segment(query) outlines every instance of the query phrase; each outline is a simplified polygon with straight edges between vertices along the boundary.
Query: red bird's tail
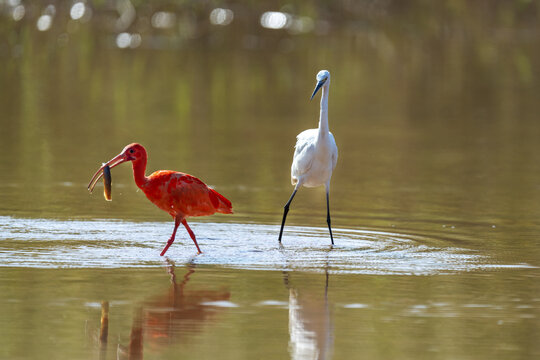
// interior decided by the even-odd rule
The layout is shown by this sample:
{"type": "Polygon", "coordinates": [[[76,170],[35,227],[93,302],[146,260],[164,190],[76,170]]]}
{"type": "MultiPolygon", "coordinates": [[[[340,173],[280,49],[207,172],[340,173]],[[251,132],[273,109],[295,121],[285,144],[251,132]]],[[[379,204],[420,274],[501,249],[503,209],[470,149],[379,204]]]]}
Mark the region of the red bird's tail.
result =
{"type": "Polygon", "coordinates": [[[216,191],[212,189],[209,189],[210,191],[209,195],[213,204],[216,209],[217,212],[227,214],[232,214],[233,212],[232,205],[230,201],[222,195],[216,191]]]}

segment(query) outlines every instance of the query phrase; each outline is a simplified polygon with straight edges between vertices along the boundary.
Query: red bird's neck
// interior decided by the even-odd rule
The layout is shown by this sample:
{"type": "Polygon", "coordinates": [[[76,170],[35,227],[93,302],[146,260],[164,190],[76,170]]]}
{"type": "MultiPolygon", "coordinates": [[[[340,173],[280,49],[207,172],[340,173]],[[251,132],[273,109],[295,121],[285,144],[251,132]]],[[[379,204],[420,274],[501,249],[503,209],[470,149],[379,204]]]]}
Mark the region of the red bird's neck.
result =
{"type": "Polygon", "coordinates": [[[145,173],[146,168],[147,160],[146,158],[140,158],[133,161],[132,160],[133,173],[135,182],[138,187],[141,188],[146,184],[147,180],[145,173]]]}

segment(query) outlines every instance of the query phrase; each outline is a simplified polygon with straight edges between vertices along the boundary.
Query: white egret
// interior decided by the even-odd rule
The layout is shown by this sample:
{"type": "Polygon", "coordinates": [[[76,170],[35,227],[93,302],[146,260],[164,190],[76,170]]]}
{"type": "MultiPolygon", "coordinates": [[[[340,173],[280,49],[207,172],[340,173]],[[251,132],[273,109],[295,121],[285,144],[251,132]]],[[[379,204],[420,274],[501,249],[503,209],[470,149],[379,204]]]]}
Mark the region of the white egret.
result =
{"type": "Polygon", "coordinates": [[[325,184],[327,207],[327,222],[330,234],[332,245],[334,244],[331,226],[329,199],[330,180],[338,158],[338,150],[333,134],[329,131],[328,120],[328,100],[330,81],[330,73],[326,70],[322,70],[316,75],[317,84],[311,97],[312,100],[318,90],[322,88],[322,93],[320,105],[320,110],[319,127],[316,129],[309,129],[302,132],[297,136],[297,140],[291,168],[291,182],[295,187],[293,193],[284,207],[284,212],[278,241],[281,242],[282,236],[287,214],[291,203],[296,193],[301,186],[310,187],[317,187],[325,184]]]}

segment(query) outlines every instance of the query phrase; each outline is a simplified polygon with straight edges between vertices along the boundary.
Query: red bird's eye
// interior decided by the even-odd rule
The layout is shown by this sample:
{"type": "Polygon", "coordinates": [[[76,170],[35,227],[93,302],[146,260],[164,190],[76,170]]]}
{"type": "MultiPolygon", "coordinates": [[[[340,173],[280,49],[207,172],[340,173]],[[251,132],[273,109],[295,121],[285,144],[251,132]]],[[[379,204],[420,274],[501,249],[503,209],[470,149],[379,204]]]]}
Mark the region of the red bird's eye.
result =
{"type": "Polygon", "coordinates": [[[133,154],[134,152],[134,150],[132,149],[130,149],[130,153],[133,154]]]}

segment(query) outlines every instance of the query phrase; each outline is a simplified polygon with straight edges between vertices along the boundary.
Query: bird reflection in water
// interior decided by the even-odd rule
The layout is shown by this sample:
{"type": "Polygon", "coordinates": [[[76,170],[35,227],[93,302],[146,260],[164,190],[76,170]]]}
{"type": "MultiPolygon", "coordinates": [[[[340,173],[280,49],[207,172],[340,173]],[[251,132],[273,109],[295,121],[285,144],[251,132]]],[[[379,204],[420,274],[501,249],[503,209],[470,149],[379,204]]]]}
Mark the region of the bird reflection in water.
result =
{"type": "Polygon", "coordinates": [[[117,359],[142,360],[143,358],[143,337],[142,314],[142,307],[140,307],[135,310],[130,336],[130,340],[128,348],[118,343],[117,352],[117,359]]]}
{"type": "Polygon", "coordinates": [[[174,263],[170,262],[168,269],[171,279],[171,286],[167,294],[153,299],[144,305],[144,322],[145,332],[149,345],[158,349],[171,343],[180,341],[187,342],[187,334],[193,334],[202,331],[204,324],[212,321],[219,313],[218,309],[225,308],[209,306],[208,303],[230,300],[230,292],[225,289],[219,290],[185,289],[195,271],[194,265],[190,266],[187,273],[183,277],[182,281],[178,284],[174,270],[174,263]]]}
{"type": "Polygon", "coordinates": [[[325,286],[318,291],[311,289],[307,289],[296,287],[291,284],[290,277],[288,272],[284,272],[283,277],[285,285],[289,291],[289,352],[293,360],[315,359],[319,360],[331,358],[333,345],[333,328],[331,318],[330,308],[328,300],[328,287],[329,277],[328,270],[326,267],[325,274],[325,286]]]}
{"type": "MultiPolygon", "coordinates": [[[[143,360],[143,351],[146,347],[150,352],[157,353],[165,350],[168,346],[180,343],[186,343],[189,339],[187,335],[192,335],[203,331],[205,324],[210,323],[220,313],[219,309],[224,310],[224,307],[215,307],[207,304],[218,301],[226,301],[230,299],[230,292],[226,289],[216,290],[194,289],[185,289],[195,271],[194,265],[189,266],[181,281],[177,283],[174,262],[167,260],[167,271],[170,276],[171,285],[167,292],[159,296],[153,297],[143,303],[135,309],[130,335],[129,345],[118,344],[117,351],[117,359],[143,360]]],[[[99,339],[100,351],[100,360],[106,359],[107,351],[109,320],[109,304],[105,300],[102,304],[101,326],[99,339]]]]}
{"type": "Polygon", "coordinates": [[[100,320],[99,343],[99,359],[101,360],[106,358],[108,340],[109,320],[109,301],[101,301],[101,316],[100,320]]]}

